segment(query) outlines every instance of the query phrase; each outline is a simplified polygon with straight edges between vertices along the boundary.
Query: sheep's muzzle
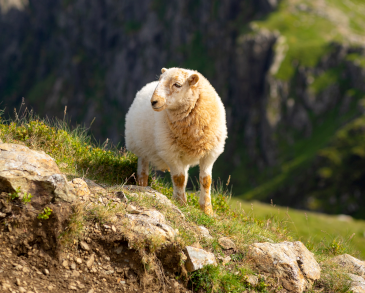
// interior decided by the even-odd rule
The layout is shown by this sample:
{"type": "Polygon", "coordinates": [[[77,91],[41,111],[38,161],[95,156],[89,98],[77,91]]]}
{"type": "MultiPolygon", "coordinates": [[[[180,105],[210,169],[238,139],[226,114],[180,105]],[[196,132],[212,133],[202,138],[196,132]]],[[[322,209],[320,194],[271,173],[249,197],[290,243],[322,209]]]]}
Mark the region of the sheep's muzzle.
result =
{"type": "Polygon", "coordinates": [[[151,105],[153,109],[153,110],[158,112],[164,110],[166,107],[166,100],[160,96],[154,93],[151,99],[151,105]]]}

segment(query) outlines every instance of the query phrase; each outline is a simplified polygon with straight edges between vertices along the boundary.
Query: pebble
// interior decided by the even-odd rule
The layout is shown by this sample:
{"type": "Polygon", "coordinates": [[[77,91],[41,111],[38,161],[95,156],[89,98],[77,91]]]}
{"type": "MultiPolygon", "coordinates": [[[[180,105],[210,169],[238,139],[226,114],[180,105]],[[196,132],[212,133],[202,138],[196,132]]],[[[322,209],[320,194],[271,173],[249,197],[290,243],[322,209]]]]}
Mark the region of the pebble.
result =
{"type": "Polygon", "coordinates": [[[19,287],[19,292],[24,293],[27,291],[24,287],[19,287]]]}
{"type": "Polygon", "coordinates": [[[116,228],[113,224],[111,228],[113,232],[117,232],[116,228]]]}
{"type": "Polygon", "coordinates": [[[78,264],[82,264],[82,259],[81,258],[77,258],[76,261],[78,264]]]}
{"type": "Polygon", "coordinates": [[[80,273],[76,270],[75,269],[72,273],[71,277],[75,277],[76,278],[80,276],[80,273]]]}
{"type": "Polygon", "coordinates": [[[90,289],[87,293],[94,293],[95,292],[94,289],[90,289]]]}
{"type": "Polygon", "coordinates": [[[91,268],[94,263],[95,257],[93,253],[89,258],[86,263],[86,266],[89,268],[91,268]]]}
{"type": "Polygon", "coordinates": [[[75,270],[76,268],[76,264],[74,262],[70,264],[72,265],[70,266],[72,270],[75,270]]]}
{"type": "Polygon", "coordinates": [[[16,282],[17,286],[21,286],[21,283],[19,278],[16,278],[16,282]]]}
{"type": "Polygon", "coordinates": [[[22,271],[25,273],[29,273],[30,271],[30,269],[26,267],[23,267],[22,271]]]}
{"type": "Polygon", "coordinates": [[[83,250],[88,251],[90,251],[90,247],[89,246],[86,242],[82,241],[80,242],[80,246],[83,250]]]}
{"type": "Polygon", "coordinates": [[[53,286],[51,285],[50,285],[46,288],[50,291],[54,290],[53,289],[53,286]]]}
{"type": "Polygon", "coordinates": [[[49,273],[50,273],[48,269],[44,269],[44,271],[45,275],[49,275],[49,273]]]}
{"type": "Polygon", "coordinates": [[[69,264],[68,260],[64,260],[62,264],[62,266],[68,269],[69,264]]]}

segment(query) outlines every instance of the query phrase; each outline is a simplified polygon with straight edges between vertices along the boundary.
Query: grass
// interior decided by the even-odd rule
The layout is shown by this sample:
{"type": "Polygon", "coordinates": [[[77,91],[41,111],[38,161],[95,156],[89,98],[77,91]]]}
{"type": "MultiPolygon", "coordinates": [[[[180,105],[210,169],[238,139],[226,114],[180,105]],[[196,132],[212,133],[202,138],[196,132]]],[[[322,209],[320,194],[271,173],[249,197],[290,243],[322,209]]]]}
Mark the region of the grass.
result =
{"type": "Polygon", "coordinates": [[[361,220],[355,220],[343,221],[337,216],[332,216],[324,214],[297,210],[280,206],[275,206],[258,202],[250,202],[232,198],[230,204],[235,210],[243,209],[247,215],[263,221],[265,221],[273,217],[277,217],[280,221],[284,221],[293,238],[298,239],[309,246],[320,250],[335,244],[334,242],[338,242],[345,241],[339,239],[348,239],[348,243],[353,249],[358,251],[363,259],[365,259],[365,221],[361,220]]]}
{"type": "MultiPolygon", "coordinates": [[[[186,278],[192,289],[213,292],[241,292],[247,290],[258,292],[268,292],[272,279],[261,279],[258,285],[253,287],[246,281],[249,274],[260,274],[251,268],[245,257],[249,245],[256,242],[270,242],[293,241],[298,238],[287,219],[274,215],[268,217],[251,213],[246,213],[241,210],[233,209],[229,206],[230,191],[225,184],[219,182],[212,187],[212,202],[216,215],[212,217],[205,215],[199,208],[198,200],[199,192],[194,189],[188,193],[188,205],[184,206],[174,202],[184,214],[184,218],[171,207],[167,207],[155,198],[143,196],[139,193],[131,194],[124,190],[130,202],[137,206],[157,209],[163,214],[171,226],[180,232],[173,245],[182,247],[199,243],[205,250],[213,252],[217,256],[225,257],[226,253],[216,241],[221,237],[228,237],[236,243],[236,250],[231,256],[231,260],[226,265],[220,264],[216,267],[208,266],[194,273],[175,277],[186,278]],[[200,224],[208,228],[213,239],[204,239],[199,231],[200,224]]],[[[93,179],[107,187],[108,194],[112,194],[116,191],[123,190],[123,185],[136,169],[136,157],[124,150],[117,149],[106,144],[96,145],[86,130],[80,127],[70,130],[65,121],[50,120],[42,120],[29,113],[13,120],[0,120],[0,139],[7,143],[17,143],[26,145],[33,149],[42,150],[54,157],[57,163],[70,178],[83,177],[93,179]]],[[[101,205],[94,203],[79,203],[74,205],[68,228],[61,236],[61,243],[73,243],[83,235],[88,225],[117,223],[117,214],[122,215],[126,213],[126,207],[121,203],[115,203],[110,199],[108,203],[101,205]]],[[[146,237],[135,238],[128,222],[125,218],[122,227],[118,227],[118,232],[130,241],[131,247],[139,251],[150,267],[155,267],[155,254],[163,243],[162,239],[146,237]]],[[[325,265],[328,260],[335,255],[343,253],[354,254],[349,239],[338,236],[325,241],[315,242],[318,238],[313,238],[313,244],[307,241],[308,248],[314,252],[318,260],[325,265]]],[[[329,271],[322,280],[315,285],[324,288],[324,292],[345,292],[347,282],[340,270],[337,275],[332,276],[329,271]]],[[[151,175],[150,182],[152,187],[172,199],[173,189],[169,183],[151,175]]],[[[50,210],[44,210],[42,216],[49,214],[50,210]]]]}

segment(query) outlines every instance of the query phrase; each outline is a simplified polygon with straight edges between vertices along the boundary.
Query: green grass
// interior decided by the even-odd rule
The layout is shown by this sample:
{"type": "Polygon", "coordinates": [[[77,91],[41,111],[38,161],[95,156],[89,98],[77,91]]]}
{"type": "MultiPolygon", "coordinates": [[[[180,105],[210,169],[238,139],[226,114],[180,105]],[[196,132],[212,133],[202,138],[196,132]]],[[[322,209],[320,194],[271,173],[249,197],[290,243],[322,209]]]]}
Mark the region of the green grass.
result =
{"type": "Polygon", "coordinates": [[[328,250],[328,245],[331,245],[333,241],[345,241],[339,238],[348,239],[348,245],[359,252],[362,258],[365,259],[365,221],[361,220],[343,221],[339,220],[338,216],[332,216],[324,214],[297,210],[280,206],[275,206],[258,202],[250,202],[232,198],[230,204],[234,209],[239,210],[243,209],[247,215],[263,221],[276,216],[281,221],[285,222],[290,233],[295,239],[299,239],[308,246],[321,250],[325,246],[328,250]]]}

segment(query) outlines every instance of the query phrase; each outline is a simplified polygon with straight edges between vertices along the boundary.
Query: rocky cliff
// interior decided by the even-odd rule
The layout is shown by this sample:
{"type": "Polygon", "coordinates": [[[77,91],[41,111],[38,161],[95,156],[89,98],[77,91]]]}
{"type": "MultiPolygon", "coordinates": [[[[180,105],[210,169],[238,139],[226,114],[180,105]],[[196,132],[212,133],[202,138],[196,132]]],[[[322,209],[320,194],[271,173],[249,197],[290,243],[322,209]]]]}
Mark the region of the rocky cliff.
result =
{"type": "Polygon", "coordinates": [[[148,0],[134,1],[97,1],[69,0],[3,1],[1,5],[0,29],[3,33],[0,42],[0,86],[1,106],[10,110],[19,105],[23,96],[27,105],[42,115],[63,117],[66,105],[68,114],[74,122],[83,123],[88,126],[95,118],[91,130],[100,141],[108,138],[115,142],[123,142],[124,116],[137,90],[150,81],[155,80],[161,68],[174,66],[196,69],[206,76],[217,90],[226,106],[229,135],[226,150],[215,167],[216,177],[227,178],[230,173],[236,194],[246,192],[273,178],[274,182],[262,192],[255,191],[244,197],[269,199],[273,190],[287,180],[288,175],[313,159],[319,149],[326,145],[339,127],[359,114],[358,101],[364,96],[364,40],[359,32],[363,24],[360,16],[365,7],[355,0],[354,7],[342,7],[341,1],[311,3],[307,1],[284,0],[278,4],[275,0],[183,1],[148,0]]]}

